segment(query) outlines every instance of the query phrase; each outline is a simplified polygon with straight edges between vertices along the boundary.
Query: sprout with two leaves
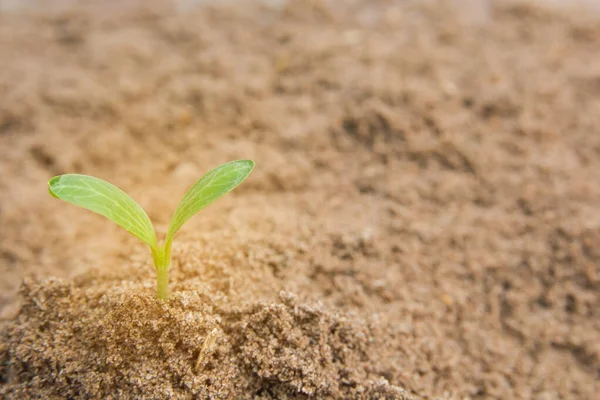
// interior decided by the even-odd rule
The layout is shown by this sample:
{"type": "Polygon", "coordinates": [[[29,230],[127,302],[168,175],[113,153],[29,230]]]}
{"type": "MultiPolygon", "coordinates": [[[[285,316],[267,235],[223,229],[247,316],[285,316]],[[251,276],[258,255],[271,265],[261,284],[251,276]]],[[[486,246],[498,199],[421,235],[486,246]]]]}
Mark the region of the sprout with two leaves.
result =
{"type": "Polygon", "coordinates": [[[168,300],[168,291],[169,271],[171,260],[171,247],[174,236],[184,223],[199,211],[232,190],[248,177],[254,167],[254,162],[250,160],[237,160],[222,165],[210,171],[194,184],[184,196],[174,214],[171,221],[164,243],[159,245],[154,228],[146,212],[127,194],[112,184],[94,177],[77,174],[67,174],[54,177],[48,182],[49,191],[52,196],[100,214],[122,227],[149,246],[157,273],[157,297],[162,300],[168,300]]]}

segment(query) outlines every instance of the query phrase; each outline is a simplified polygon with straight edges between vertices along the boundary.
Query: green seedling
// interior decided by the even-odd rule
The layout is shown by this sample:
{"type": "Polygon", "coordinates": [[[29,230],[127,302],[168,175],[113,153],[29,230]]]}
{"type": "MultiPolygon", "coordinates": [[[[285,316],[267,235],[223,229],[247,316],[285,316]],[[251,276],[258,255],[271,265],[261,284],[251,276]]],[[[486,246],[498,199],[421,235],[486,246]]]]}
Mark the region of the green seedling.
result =
{"type": "Polygon", "coordinates": [[[171,262],[171,247],[174,236],[184,223],[199,211],[232,190],[248,177],[254,167],[254,162],[250,160],[239,160],[226,163],[210,171],[195,183],[183,197],[172,218],[163,244],[159,244],[155,230],[146,212],[128,195],[116,186],[95,177],[77,174],[67,174],[54,177],[48,182],[49,191],[52,196],[100,214],[122,227],[149,246],[157,274],[157,295],[159,299],[167,300],[168,294],[169,269],[171,262]]]}

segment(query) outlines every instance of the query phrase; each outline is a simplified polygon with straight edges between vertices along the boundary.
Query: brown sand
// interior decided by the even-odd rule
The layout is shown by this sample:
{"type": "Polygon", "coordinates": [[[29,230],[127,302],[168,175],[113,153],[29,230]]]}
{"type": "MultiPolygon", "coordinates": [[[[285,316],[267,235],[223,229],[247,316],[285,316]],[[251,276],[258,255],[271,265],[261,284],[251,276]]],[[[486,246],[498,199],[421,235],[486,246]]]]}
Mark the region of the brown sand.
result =
{"type": "Polygon", "coordinates": [[[494,2],[490,15],[457,14],[443,2],[427,7],[401,2],[363,0],[342,8],[320,1],[292,1],[287,6],[221,5],[182,13],[163,3],[119,12],[79,10],[44,15],[0,15],[0,302],[3,329],[0,350],[0,396],[10,399],[37,398],[389,399],[418,398],[495,399],[594,399],[600,389],[600,24],[597,16],[545,10],[506,2],[494,2]],[[50,176],[68,171],[93,174],[121,186],[143,205],[162,234],[181,195],[200,175],[220,163],[239,158],[253,158],[259,166],[247,182],[189,222],[175,240],[169,304],[154,300],[154,275],[148,251],[132,237],[103,218],[48,197],[45,184],[50,176]]]}

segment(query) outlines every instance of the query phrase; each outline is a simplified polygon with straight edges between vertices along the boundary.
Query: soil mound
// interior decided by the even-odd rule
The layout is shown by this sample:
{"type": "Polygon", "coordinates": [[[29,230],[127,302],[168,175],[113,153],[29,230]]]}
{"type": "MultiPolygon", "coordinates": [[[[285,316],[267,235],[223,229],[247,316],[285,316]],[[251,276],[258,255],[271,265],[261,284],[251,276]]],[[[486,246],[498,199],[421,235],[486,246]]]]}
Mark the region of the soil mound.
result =
{"type": "Polygon", "coordinates": [[[222,308],[199,291],[178,291],[167,305],[145,292],[144,287],[129,287],[128,293],[114,288],[116,281],[96,282],[93,287],[52,279],[39,284],[27,283],[22,288],[24,303],[18,318],[4,334],[5,345],[1,354],[4,382],[0,393],[7,398],[188,398],[192,397],[226,399],[233,398],[298,399],[318,397],[408,399],[403,390],[392,386],[384,378],[375,379],[368,373],[373,361],[369,356],[369,342],[373,340],[368,326],[360,321],[327,310],[322,306],[300,305],[292,295],[282,292],[277,302],[251,302],[239,308],[222,308]]]}

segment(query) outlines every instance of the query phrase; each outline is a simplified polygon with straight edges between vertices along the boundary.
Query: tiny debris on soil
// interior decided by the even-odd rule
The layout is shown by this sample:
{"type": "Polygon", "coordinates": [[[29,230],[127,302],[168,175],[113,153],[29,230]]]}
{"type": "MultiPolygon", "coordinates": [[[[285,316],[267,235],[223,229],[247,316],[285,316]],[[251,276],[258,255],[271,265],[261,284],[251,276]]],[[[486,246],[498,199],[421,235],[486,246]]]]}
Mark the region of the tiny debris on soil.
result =
{"type": "Polygon", "coordinates": [[[0,398],[397,399],[596,399],[600,389],[600,112],[600,16],[579,10],[547,9],[521,2],[494,1],[465,13],[455,6],[473,1],[427,2],[355,1],[342,6],[333,0],[213,3],[191,8],[160,0],[111,10],[89,5],[58,12],[0,12],[0,274],[0,398]],[[174,242],[169,303],[155,300],[155,277],[148,251],[134,238],[101,217],[50,199],[45,184],[52,175],[68,172],[96,175],[126,190],[146,209],[162,235],[183,192],[213,166],[241,157],[256,160],[257,168],[243,185],[187,223],[174,242]]]}

